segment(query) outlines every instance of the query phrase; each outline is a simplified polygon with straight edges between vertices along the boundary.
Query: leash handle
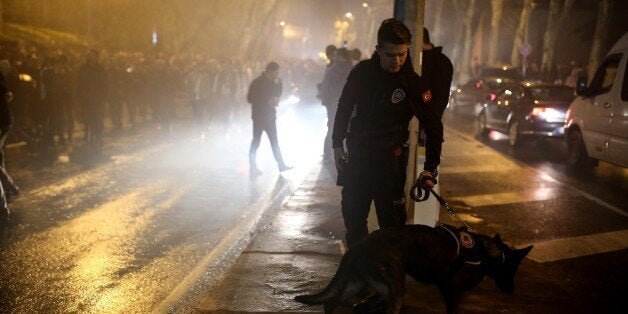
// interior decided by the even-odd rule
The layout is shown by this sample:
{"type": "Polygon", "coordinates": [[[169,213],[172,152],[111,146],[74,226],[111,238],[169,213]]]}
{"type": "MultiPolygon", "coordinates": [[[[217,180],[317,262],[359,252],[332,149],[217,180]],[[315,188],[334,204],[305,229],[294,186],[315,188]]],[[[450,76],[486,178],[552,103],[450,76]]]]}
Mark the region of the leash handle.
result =
{"type": "Polygon", "coordinates": [[[429,197],[430,195],[429,190],[420,188],[418,182],[412,186],[410,193],[410,196],[413,200],[417,202],[421,202],[426,201],[429,197]]]}

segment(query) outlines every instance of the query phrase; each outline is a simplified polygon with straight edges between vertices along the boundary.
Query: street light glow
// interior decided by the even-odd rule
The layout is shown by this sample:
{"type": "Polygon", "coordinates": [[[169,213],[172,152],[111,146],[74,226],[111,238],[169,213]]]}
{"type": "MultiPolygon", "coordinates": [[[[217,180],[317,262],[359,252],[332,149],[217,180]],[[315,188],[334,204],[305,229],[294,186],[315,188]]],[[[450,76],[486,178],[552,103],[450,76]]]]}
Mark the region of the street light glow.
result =
{"type": "Polygon", "coordinates": [[[364,2],[363,4],[362,2],[362,6],[365,8],[369,7],[368,6],[368,3],[364,2]]]}
{"type": "Polygon", "coordinates": [[[344,15],[348,18],[351,18],[353,16],[351,12],[348,12],[344,15]]]}
{"type": "Polygon", "coordinates": [[[286,22],[282,20],[282,22],[281,20],[279,24],[281,25],[279,26],[285,26],[286,24],[286,22]]]}

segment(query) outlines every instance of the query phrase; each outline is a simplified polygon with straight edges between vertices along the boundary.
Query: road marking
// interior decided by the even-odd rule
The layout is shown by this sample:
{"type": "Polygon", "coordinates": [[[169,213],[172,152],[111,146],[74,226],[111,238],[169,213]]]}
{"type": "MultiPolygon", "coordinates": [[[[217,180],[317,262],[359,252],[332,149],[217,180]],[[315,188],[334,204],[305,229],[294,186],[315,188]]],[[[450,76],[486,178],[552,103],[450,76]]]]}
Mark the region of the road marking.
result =
{"type": "Polygon", "coordinates": [[[237,258],[253,239],[254,233],[265,212],[278,200],[284,197],[284,193],[290,191],[290,185],[286,184],[277,190],[277,187],[267,193],[247,209],[247,215],[241,219],[239,224],[233,227],[226,236],[221,239],[220,241],[181,281],[152,311],[152,313],[166,313],[171,312],[173,308],[183,297],[202,277],[207,276],[206,284],[214,288],[228,271],[232,261],[228,260],[233,257],[237,258]],[[228,268],[221,268],[220,264],[227,262],[228,268]]]}
{"type": "MultiPolygon", "coordinates": [[[[499,155],[524,168],[529,169],[547,181],[552,181],[556,183],[572,190],[578,194],[621,215],[628,218],[628,213],[621,209],[599,198],[581,190],[550,175],[540,170],[526,164],[511,157],[507,155],[504,155],[496,151],[494,152],[499,155]]],[[[448,132],[454,133],[462,137],[481,144],[481,143],[473,138],[452,129],[448,127],[448,132]]],[[[446,172],[441,170],[441,174],[446,172]]]]}
{"type": "Polygon", "coordinates": [[[515,166],[511,165],[493,164],[484,164],[480,165],[456,166],[443,166],[439,167],[439,173],[452,174],[476,173],[483,172],[506,172],[518,170],[522,168],[515,166]]]}
{"type": "Polygon", "coordinates": [[[452,197],[451,199],[460,201],[471,207],[475,207],[508,204],[547,200],[559,197],[558,196],[558,189],[552,188],[538,188],[540,189],[526,190],[518,192],[510,192],[486,194],[456,197],[452,197]]]}
{"type": "Polygon", "coordinates": [[[534,244],[534,248],[527,257],[537,262],[542,263],[555,261],[579,257],[610,252],[627,249],[628,247],[628,230],[618,231],[558,239],[537,243],[534,244]]]}

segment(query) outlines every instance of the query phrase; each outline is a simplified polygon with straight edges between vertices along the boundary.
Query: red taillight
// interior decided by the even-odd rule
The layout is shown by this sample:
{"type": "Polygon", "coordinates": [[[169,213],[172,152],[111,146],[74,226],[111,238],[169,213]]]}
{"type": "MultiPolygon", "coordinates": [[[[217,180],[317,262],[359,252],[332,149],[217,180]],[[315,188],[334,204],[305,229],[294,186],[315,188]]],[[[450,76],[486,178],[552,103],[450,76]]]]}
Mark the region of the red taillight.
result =
{"type": "Polygon", "coordinates": [[[534,107],[531,113],[531,115],[539,116],[544,115],[548,108],[542,107],[534,107]]]}
{"type": "Polygon", "coordinates": [[[563,121],[565,118],[565,113],[561,111],[554,108],[542,107],[534,107],[532,110],[530,115],[544,119],[550,122],[559,121],[563,121]]]}

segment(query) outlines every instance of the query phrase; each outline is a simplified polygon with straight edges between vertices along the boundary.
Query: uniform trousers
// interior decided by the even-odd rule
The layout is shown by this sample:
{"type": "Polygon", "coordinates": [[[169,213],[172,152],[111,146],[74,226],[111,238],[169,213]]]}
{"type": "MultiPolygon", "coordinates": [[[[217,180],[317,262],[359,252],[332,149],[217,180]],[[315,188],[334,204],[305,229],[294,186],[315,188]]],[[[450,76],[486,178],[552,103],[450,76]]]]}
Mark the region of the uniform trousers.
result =
{"type": "Polygon", "coordinates": [[[378,222],[380,228],[392,227],[405,225],[407,218],[405,206],[405,194],[404,189],[406,178],[406,169],[408,152],[406,148],[401,148],[401,154],[395,156],[392,149],[375,153],[361,147],[353,147],[349,143],[349,160],[343,173],[343,184],[341,205],[344,222],[347,231],[346,236],[346,241],[349,248],[368,235],[367,220],[372,201],[375,206],[378,222]]]}

